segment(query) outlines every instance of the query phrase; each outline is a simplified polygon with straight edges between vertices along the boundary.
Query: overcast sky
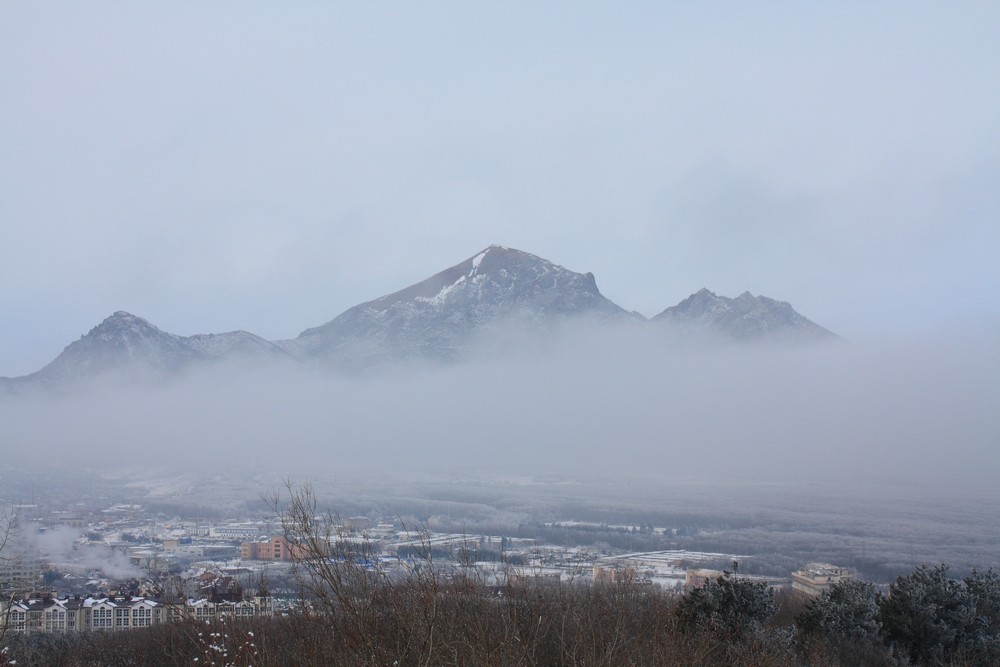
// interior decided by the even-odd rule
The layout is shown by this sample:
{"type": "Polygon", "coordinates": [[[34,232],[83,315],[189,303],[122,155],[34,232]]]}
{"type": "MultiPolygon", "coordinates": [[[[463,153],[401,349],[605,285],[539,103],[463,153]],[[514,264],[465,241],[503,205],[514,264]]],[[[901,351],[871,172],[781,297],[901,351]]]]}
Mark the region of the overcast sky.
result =
{"type": "Polygon", "coordinates": [[[290,338],[358,303],[410,285],[497,242],[534,253],[578,272],[593,271],[604,295],[650,317],[704,286],[731,297],[745,290],[789,301],[806,316],[850,339],[905,339],[1000,331],[1000,5],[995,2],[771,3],[351,3],[91,3],[0,3],[0,377],[35,371],[114,310],[128,310],[178,335],[245,329],[269,338],[290,338]]]}

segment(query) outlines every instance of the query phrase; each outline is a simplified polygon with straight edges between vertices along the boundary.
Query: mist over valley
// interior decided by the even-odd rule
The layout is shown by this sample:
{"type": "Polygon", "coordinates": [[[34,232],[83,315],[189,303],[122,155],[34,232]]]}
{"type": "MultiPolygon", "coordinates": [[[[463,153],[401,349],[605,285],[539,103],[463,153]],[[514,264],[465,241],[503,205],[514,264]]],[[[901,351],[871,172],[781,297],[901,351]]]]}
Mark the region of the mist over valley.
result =
{"type": "MultiPolygon", "coordinates": [[[[242,335],[207,346],[217,335],[182,338],[165,333],[140,318],[118,312],[0,401],[9,484],[19,468],[32,473],[32,494],[45,492],[43,468],[56,480],[79,470],[88,484],[112,481],[136,502],[236,514],[255,507],[262,492],[281,487],[285,480],[315,484],[321,496],[341,512],[376,512],[455,527],[502,527],[506,531],[564,521],[696,527],[685,543],[719,551],[766,554],[771,572],[797,559],[844,559],[885,577],[914,563],[949,560],[965,567],[993,565],[997,529],[994,444],[1000,430],[991,397],[1000,394],[1000,369],[986,341],[932,341],[897,346],[845,341],[806,321],[808,335],[789,335],[802,317],[769,299],[730,323],[740,300],[726,300],[703,289],[673,310],[709,314],[712,319],[665,326],[598,302],[575,308],[573,280],[570,288],[548,279],[554,265],[525,254],[532,269],[542,266],[519,299],[461,295],[456,303],[443,298],[469,277],[475,256],[426,288],[424,283],[357,307],[324,327],[339,326],[351,349],[370,339],[365,365],[344,363],[344,344],[333,338],[322,347],[242,335]],[[336,324],[388,300],[402,319],[381,334],[378,310],[361,336],[336,324]],[[773,320],[772,302],[794,315],[773,320]]],[[[601,296],[584,281],[585,300],[601,296]]]]}

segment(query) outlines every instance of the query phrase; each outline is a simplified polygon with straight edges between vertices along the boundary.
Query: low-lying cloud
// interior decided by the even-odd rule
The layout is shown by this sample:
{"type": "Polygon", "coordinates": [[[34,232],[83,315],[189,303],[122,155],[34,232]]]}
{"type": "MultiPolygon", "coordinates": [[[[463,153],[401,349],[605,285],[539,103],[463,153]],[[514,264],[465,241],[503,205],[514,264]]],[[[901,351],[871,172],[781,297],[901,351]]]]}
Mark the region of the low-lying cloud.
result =
{"type": "Polygon", "coordinates": [[[991,485],[998,465],[1000,361],[986,341],[933,342],[905,345],[862,345],[845,342],[785,349],[734,346],[708,349],[665,342],[648,332],[624,331],[615,336],[583,334],[553,339],[529,352],[441,367],[399,368],[356,377],[340,377],[302,368],[224,369],[195,373],[155,386],[99,386],[82,396],[3,400],[0,413],[9,460],[18,464],[58,463],[95,469],[143,465],[188,470],[255,468],[286,474],[303,470],[387,472],[449,470],[488,474],[642,475],[814,482],[862,481],[951,485],[991,485]]]}

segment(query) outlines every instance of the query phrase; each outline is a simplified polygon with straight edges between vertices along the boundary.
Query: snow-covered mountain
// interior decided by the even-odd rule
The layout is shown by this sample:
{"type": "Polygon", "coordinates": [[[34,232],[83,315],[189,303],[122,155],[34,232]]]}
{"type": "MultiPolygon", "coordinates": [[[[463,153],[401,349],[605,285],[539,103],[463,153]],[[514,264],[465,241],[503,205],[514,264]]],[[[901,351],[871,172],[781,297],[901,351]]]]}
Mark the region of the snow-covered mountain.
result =
{"type": "Polygon", "coordinates": [[[176,370],[202,356],[185,343],[181,337],[162,331],[144,319],[123,311],[118,311],[107,318],[78,340],[72,343],[52,362],[30,377],[38,381],[49,383],[80,379],[110,371],[127,369],[131,372],[155,375],[176,370]]]}
{"type": "Polygon", "coordinates": [[[828,331],[797,313],[788,303],[746,293],[732,300],[703,289],[653,318],[650,324],[640,315],[625,311],[599,293],[593,274],[573,272],[544,259],[519,250],[493,245],[460,263],[400,291],[354,306],[325,324],[305,330],[295,339],[271,342],[245,331],[184,337],[164,332],[144,319],[122,311],[116,312],[69,346],[56,359],[38,372],[18,378],[0,378],[0,392],[63,384],[112,372],[132,376],[156,378],[196,366],[237,359],[249,364],[293,359],[344,369],[360,369],[395,361],[447,361],[460,359],[463,353],[494,335],[516,346],[536,335],[574,326],[582,319],[606,323],[625,322],[654,326],[710,339],[801,341],[835,337],[828,331]]]}
{"type": "Polygon", "coordinates": [[[704,288],[674,306],[668,308],[654,317],[652,321],[662,326],[670,326],[685,332],[695,334],[704,334],[737,340],[772,339],[808,341],[834,337],[832,333],[796,312],[789,303],[775,300],[764,296],[754,296],[747,291],[735,298],[720,296],[704,288]]]}
{"type": "Polygon", "coordinates": [[[277,345],[252,334],[241,331],[222,334],[212,334],[183,337],[164,332],[144,319],[123,311],[118,311],[107,318],[78,340],[72,343],[54,360],[39,371],[21,378],[3,379],[9,389],[27,385],[55,385],[87,379],[111,372],[121,373],[129,376],[154,378],[163,376],[198,363],[224,359],[282,357],[288,357],[277,345]]]}
{"type": "Polygon", "coordinates": [[[455,359],[475,337],[495,327],[508,326],[535,329],[583,315],[614,319],[635,317],[600,294],[592,273],[579,274],[524,251],[493,245],[462,262],[410,287],[351,308],[324,325],[306,330],[294,341],[285,341],[286,349],[299,351],[300,356],[324,359],[338,366],[361,367],[383,360],[455,359]]]}

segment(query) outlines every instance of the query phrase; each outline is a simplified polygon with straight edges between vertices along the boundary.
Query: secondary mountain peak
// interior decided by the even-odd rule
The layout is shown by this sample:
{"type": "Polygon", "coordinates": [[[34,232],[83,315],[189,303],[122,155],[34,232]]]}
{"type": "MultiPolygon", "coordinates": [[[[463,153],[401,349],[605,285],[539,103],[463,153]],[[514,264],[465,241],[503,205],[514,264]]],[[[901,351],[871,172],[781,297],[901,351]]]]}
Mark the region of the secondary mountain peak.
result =
{"type": "Polygon", "coordinates": [[[179,337],[162,331],[144,319],[124,311],[116,311],[79,339],[67,346],[55,360],[33,375],[35,379],[44,383],[79,379],[108,371],[126,369],[130,372],[157,374],[177,368],[198,355],[179,337]]]}
{"type": "Polygon", "coordinates": [[[93,338],[99,338],[103,340],[121,339],[126,340],[147,336],[154,336],[164,333],[143,318],[134,315],[126,311],[116,311],[101,322],[80,339],[93,338]]]}
{"type": "Polygon", "coordinates": [[[116,311],[68,346],[49,364],[35,373],[19,378],[2,379],[8,391],[20,386],[40,386],[70,384],[109,373],[115,373],[137,378],[158,378],[198,363],[232,360],[275,360],[288,359],[288,354],[275,344],[248,332],[238,331],[220,334],[200,334],[189,337],[183,337],[163,331],[144,319],[125,311],[116,311]]]}
{"type": "Polygon", "coordinates": [[[666,323],[700,333],[707,333],[739,340],[779,337],[806,340],[813,340],[834,337],[832,333],[796,312],[789,303],[762,296],[755,296],[747,290],[734,299],[717,295],[705,287],[676,305],[665,310],[651,319],[656,322],[666,323]]]}

